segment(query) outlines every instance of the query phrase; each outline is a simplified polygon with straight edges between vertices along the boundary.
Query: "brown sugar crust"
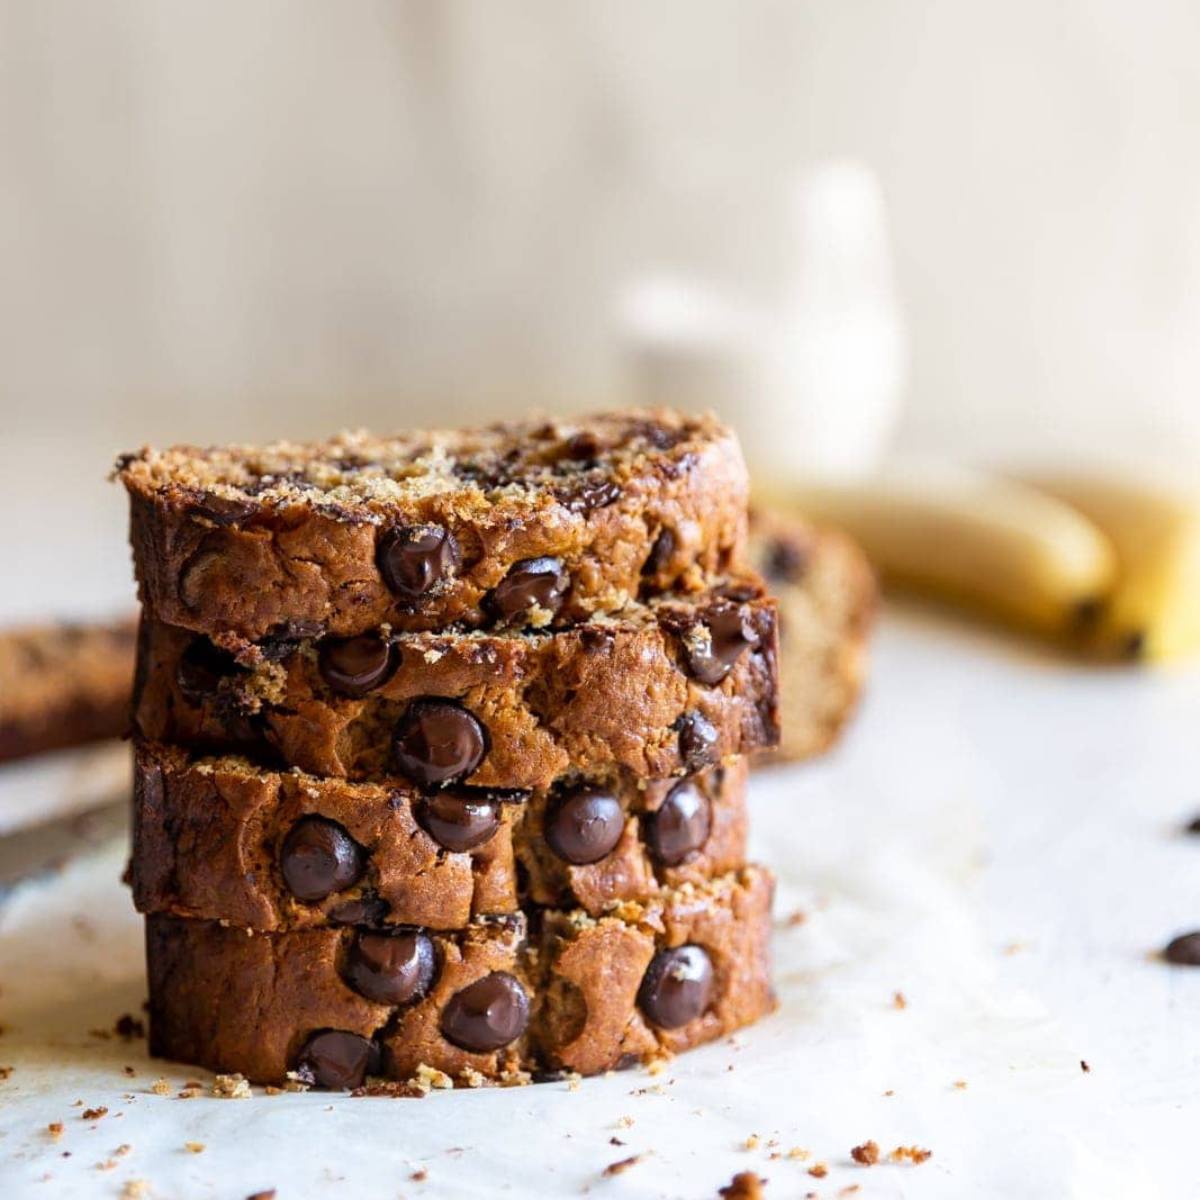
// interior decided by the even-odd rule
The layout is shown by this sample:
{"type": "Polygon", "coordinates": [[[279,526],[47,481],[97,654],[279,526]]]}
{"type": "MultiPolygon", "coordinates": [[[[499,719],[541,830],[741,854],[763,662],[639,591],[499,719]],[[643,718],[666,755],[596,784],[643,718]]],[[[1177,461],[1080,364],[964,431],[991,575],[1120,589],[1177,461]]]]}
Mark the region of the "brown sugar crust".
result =
{"type": "Polygon", "coordinates": [[[512,1082],[545,1068],[593,1073],[697,1046],[760,1018],[774,1008],[769,956],[771,876],[763,869],[749,868],[702,885],[688,885],[645,905],[623,906],[598,922],[578,913],[551,911],[526,942],[523,919],[476,923],[459,933],[434,934],[438,967],[430,991],[405,1009],[365,1000],[343,979],[343,965],[356,931],[328,928],[257,934],[216,923],[157,915],[147,918],[151,1053],[225,1072],[240,1072],[253,1082],[279,1084],[296,1065],[301,1046],[317,1030],[337,1029],[373,1039],[381,1050],[381,1072],[391,1080],[408,1081],[423,1069],[445,1072],[455,1083],[512,1082]],[[447,1040],[442,1031],[447,1003],[462,988],[497,970],[515,977],[526,991],[533,1015],[526,1032],[502,1049],[485,1053],[467,1051],[447,1040]],[[704,1012],[677,1029],[661,1029],[642,1011],[639,990],[655,952],[681,945],[697,946],[713,964],[713,985],[704,1012]]]}
{"type": "Polygon", "coordinates": [[[308,639],[257,644],[242,652],[242,667],[229,656],[211,670],[204,689],[180,680],[186,658],[208,651],[190,632],[149,620],[144,623],[134,721],[142,737],[213,751],[240,751],[322,776],[366,780],[402,779],[393,757],[393,734],[414,702],[432,697],[455,700],[486,728],[487,751],[475,771],[458,781],[478,786],[545,788],[572,769],[591,775],[623,770],[651,779],[685,772],[697,752],[689,737],[698,722],[713,735],[704,749],[709,762],[775,745],[778,738],[776,609],[757,581],[752,577],[688,600],[664,599],[629,606],[622,614],[551,632],[390,634],[397,663],[390,677],[360,697],[342,695],[326,682],[320,666],[321,643],[308,639]],[[733,611],[753,635],[722,680],[709,684],[696,676],[692,658],[718,612],[733,611]]]}
{"type": "Polygon", "coordinates": [[[534,613],[531,621],[569,623],[619,609],[640,593],[698,589],[739,563],[744,550],[748,478],[736,436],[712,417],[635,411],[565,421],[527,421],[462,432],[425,432],[389,438],[346,432],[326,442],[248,447],[144,449],[121,458],[115,471],[131,497],[131,538],[143,602],[163,621],[200,632],[256,640],[288,629],[348,636],[388,624],[397,629],[418,630],[494,623],[493,592],[516,564],[547,556],[557,559],[564,573],[566,592],[557,614],[534,613]],[[380,553],[393,531],[428,527],[449,531],[454,541],[453,562],[417,597],[397,593],[381,572],[380,553]]]}
{"type": "Polygon", "coordinates": [[[870,635],[877,606],[877,586],[867,560],[855,543],[837,531],[817,528],[772,508],[756,507],[751,512],[750,563],[763,576],[778,603],[780,647],[779,675],[782,734],[779,748],[764,757],[768,760],[800,760],[822,753],[834,744],[856,709],[866,676],[870,635]]]}
{"type": "Polygon", "coordinates": [[[516,913],[521,902],[580,908],[595,915],[619,901],[635,900],[739,867],[744,863],[746,827],[744,760],[703,769],[686,780],[639,781],[625,776],[600,785],[619,801],[623,814],[617,845],[598,861],[573,866],[553,850],[542,835],[547,808],[580,786],[571,776],[547,792],[509,794],[499,805],[496,831],[475,848],[454,852],[442,847],[421,823],[422,796],[415,790],[265,771],[237,757],[191,760],[178,748],[141,744],[136,750],[133,852],[129,875],[138,911],[222,921],[271,932],[341,922],[457,929],[482,915],[516,913]],[[289,831],[307,815],[336,822],[365,852],[365,870],[355,883],[318,901],[302,902],[289,890],[281,868],[281,850],[289,831]],[[658,860],[648,843],[647,823],[678,786],[694,787],[704,798],[709,818],[707,836],[696,850],[669,866],[658,860]]]}
{"type": "Polygon", "coordinates": [[[0,631],[0,762],[125,734],[129,726],[130,695],[134,673],[135,623],[131,618],[100,624],[56,623],[0,631]]]}

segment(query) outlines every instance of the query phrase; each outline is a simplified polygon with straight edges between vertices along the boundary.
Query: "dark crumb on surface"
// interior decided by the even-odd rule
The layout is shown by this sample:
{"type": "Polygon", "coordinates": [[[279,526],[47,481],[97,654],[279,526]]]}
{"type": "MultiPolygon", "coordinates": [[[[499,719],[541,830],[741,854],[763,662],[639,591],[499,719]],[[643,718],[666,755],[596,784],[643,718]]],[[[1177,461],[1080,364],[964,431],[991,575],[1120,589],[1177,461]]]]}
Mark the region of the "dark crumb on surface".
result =
{"type": "Polygon", "coordinates": [[[1189,834],[1200,835],[1200,813],[1184,826],[1184,831],[1189,834]]]}
{"type": "Polygon", "coordinates": [[[808,1169],[808,1174],[815,1178],[825,1178],[828,1174],[828,1168],[826,1164],[822,1163],[818,1163],[808,1169]]]}
{"type": "Polygon", "coordinates": [[[130,1040],[146,1037],[145,1023],[140,1019],[136,1018],[131,1014],[127,1013],[120,1016],[115,1023],[114,1028],[117,1035],[123,1039],[130,1040]]]}
{"type": "Polygon", "coordinates": [[[609,1144],[616,1146],[625,1146],[627,1143],[614,1135],[609,1140],[609,1144]]]}
{"type": "Polygon", "coordinates": [[[0,1082],[4,1081],[11,1077],[14,1069],[10,1064],[5,1066],[0,1066],[0,1082]]]}
{"type": "Polygon", "coordinates": [[[65,1127],[63,1122],[59,1121],[48,1123],[47,1130],[48,1135],[55,1140],[59,1139],[65,1132],[65,1127]]]}
{"type": "Polygon", "coordinates": [[[641,1160],[642,1155],[634,1155],[627,1158],[612,1163],[605,1167],[602,1173],[603,1177],[613,1177],[621,1174],[635,1165],[641,1160]]]}
{"type": "Polygon", "coordinates": [[[429,1088],[422,1088],[415,1083],[407,1081],[379,1081],[355,1088],[350,1093],[352,1097],[423,1098],[429,1094],[429,1088]]]}
{"type": "Polygon", "coordinates": [[[877,1143],[872,1140],[868,1140],[863,1143],[853,1147],[850,1152],[852,1158],[856,1163],[866,1166],[872,1166],[878,1163],[880,1156],[880,1149],[877,1143]]]}
{"type": "Polygon", "coordinates": [[[781,923],[784,928],[794,928],[805,924],[808,918],[807,913],[803,910],[797,909],[785,917],[781,923]]]}
{"type": "Polygon", "coordinates": [[[256,1192],[246,1197],[246,1200],[276,1200],[277,1192],[275,1188],[268,1189],[256,1192]]]}
{"type": "Polygon", "coordinates": [[[1090,1073],[1091,1069],[1090,1064],[1085,1060],[1080,1059],[1080,1066],[1082,1073],[1090,1073]]]}
{"type": "Polygon", "coordinates": [[[81,1120],[97,1120],[107,1115],[109,1109],[105,1106],[98,1106],[94,1108],[86,1108],[81,1114],[81,1120]]]}
{"type": "Polygon", "coordinates": [[[409,1179],[415,1182],[424,1182],[428,1177],[428,1172],[426,1168],[419,1168],[411,1173],[409,1179]]]}
{"type": "Polygon", "coordinates": [[[759,1200],[763,1197],[767,1180],[761,1178],[753,1172],[740,1172],[734,1176],[728,1185],[719,1189],[719,1195],[726,1200],[759,1200]]]}
{"type": "Polygon", "coordinates": [[[1200,966],[1200,930],[1175,937],[1168,944],[1162,953],[1166,961],[1175,965],[1200,966]]]}

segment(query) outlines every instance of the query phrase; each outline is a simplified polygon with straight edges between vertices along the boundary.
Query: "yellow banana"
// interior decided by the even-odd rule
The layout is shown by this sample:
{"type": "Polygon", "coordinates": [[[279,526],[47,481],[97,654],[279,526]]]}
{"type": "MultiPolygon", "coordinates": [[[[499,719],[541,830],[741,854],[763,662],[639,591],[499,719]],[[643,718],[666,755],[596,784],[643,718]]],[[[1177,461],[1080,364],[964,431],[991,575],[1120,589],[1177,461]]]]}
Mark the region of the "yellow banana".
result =
{"type": "Polygon", "coordinates": [[[1071,505],[1097,525],[1113,543],[1117,558],[1117,582],[1095,629],[1098,650],[1155,663],[1177,659],[1200,649],[1200,484],[1190,485],[1169,479],[1141,477],[1133,473],[1050,473],[1022,476],[1049,495],[1071,505]]]}
{"type": "Polygon", "coordinates": [[[1098,612],[1114,581],[1115,559],[1110,542],[1089,520],[1059,501],[1025,485],[991,475],[943,467],[889,473],[861,483],[793,485],[775,491],[776,500],[814,520],[839,527],[858,541],[886,582],[989,613],[1019,627],[1057,639],[1078,639],[1098,612]]]}

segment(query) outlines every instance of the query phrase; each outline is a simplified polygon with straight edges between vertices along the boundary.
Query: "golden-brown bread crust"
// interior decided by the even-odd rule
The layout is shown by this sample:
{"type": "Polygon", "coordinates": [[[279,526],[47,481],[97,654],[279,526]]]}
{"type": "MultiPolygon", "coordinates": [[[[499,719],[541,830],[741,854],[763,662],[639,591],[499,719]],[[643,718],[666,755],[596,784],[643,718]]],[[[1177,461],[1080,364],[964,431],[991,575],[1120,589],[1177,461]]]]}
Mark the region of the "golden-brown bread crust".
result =
{"type": "Polygon", "coordinates": [[[816,527],[776,509],[758,506],[751,510],[750,563],[766,580],[778,603],[780,647],[779,679],[782,732],[779,748],[761,757],[762,762],[800,760],[818,755],[834,744],[856,708],[866,677],[870,636],[877,606],[878,586],[865,556],[855,543],[838,531],[816,527]]]}
{"type": "Polygon", "coordinates": [[[751,577],[687,600],[667,599],[629,606],[622,614],[544,633],[426,633],[390,635],[398,663],[390,677],[363,696],[341,695],[325,681],[320,665],[321,644],[308,639],[252,646],[241,654],[246,668],[224,659],[206,692],[180,683],[185,657],[205,648],[190,632],[148,619],[143,624],[134,724],[144,738],[214,751],[243,751],[326,777],[372,780],[402,779],[393,760],[393,735],[414,702],[434,697],[458,701],[484,725],[488,747],[477,768],[460,782],[489,787],[547,788],[571,769],[591,775],[623,770],[645,778],[661,778],[695,768],[694,729],[712,730],[705,748],[708,763],[775,745],[778,738],[776,609],[751,577]],[[696,677],[690,656],[696,635],[705,635],[717,612],[734,613],[753,634],[722,681],[710,685],[696,677]]]}
{"type": "Polygon", "coordinates": [[[561,781],[556,791],[517,795],[498,806],[500,818],[494,833],[475,848],[456,852],[442,847],[420,822],[422,798],[415,790],[262,770],[239,758],[190,759],[176,747],[140,743],[135,754],[134,836],[129,878],[138,911],[217,920],[265,932],[341,922],[387,925],[418,925],[435,929],[459,929],[481,915],[515,913],[521,903],[555,906],[576,905],[596,915],[617,902],[643,899],[661,890],[730,871],[744,864],[746,831],[744,759],[701,770],[683,783],[703,795],[709,816],[707,839],[680,861],[667,866],[652,852],[645,826],[681,781],[614,778],[603,788],[618,800],[625,815],[620,839],[610,853],[587,865],[572,865],[550,848],[542,834],[548,804],[578,787],[578,778],[561,781]],[[357,882],[318,901],[305,902],[292,895],[281,871],[281,847],[296,822],[313,815],[335,822],[366,851],[364,872],[357,882]]]}
{"type": "Polygon", "coordinates": [[[580,913],[548,912],[542,930],[523,943],[524,922],[478,923],[459,933],[434,935],[439,969],[429,993],[405,1009],[365,1000],[343,977],[343,964],[355,930],[322,928],[278,933],[250,933],[216,923],[158,915],[147,918],[151,1052],[225,1072],[240,1072],[253,1082],[279,1084],[296,1065],[300,1048],[314,1031],[334,1028],[374,1039],[382,1051],[382,1074],[402,1083],[426,1067],[447,1073],[456,1083],[513,1082],[546,1067],[590,1074],[699,1045],[760,1018],[776,1006],[770,983],[769,938],[773,878],[762,868],[749,868],[702,885],[690,885],[640,905],[626,905],[597,922],[580,913]],[[465,1051],[442,1035],[443,1016],[450,998],[467,985],[496,970],[514,976],[526,991],[533,1015],[527,1031],[501,1050],[484,1053],[465,1051]],[[638,992],[655,953],[682,945],[698,946],[713,964],[713,987],[703,1013],[671,1030],[652,1023],[638,992]]]}
{"type": "Polygon", "coordinates": [[[130,618],[105,623],[85,624],[64,622],[10,629],[0,633],[0,762],[125,734],[129,726],[129,696],[133,678],[136,622],[130,618]]]}
{"type": "Polygon", "coordinates": [[[487,625],[494,619],[488,597],[516,563],[545,556],[557,558],[570,582],[558,616],[564,623],[619,609],[641,593],[696,589],[739,564],[744,551],[748,478],[736,436],[712,417],[637,411],[602,415],[574,422],[528,421],[473,431],[420,433],[389,439],[347,433],[325,443],[252,447],[144,449],[119,461],[116,474],[131,495],[131,541],[143,601],[160,620],[200,632],[254,640],[288,630],[348,636],[387,624],[408,630],[487,625]],[[419,598],[397,593],[380,572],[379,553],[391,531],[431,526],[451,532],[458,564],[439,575],[419,598]]]}

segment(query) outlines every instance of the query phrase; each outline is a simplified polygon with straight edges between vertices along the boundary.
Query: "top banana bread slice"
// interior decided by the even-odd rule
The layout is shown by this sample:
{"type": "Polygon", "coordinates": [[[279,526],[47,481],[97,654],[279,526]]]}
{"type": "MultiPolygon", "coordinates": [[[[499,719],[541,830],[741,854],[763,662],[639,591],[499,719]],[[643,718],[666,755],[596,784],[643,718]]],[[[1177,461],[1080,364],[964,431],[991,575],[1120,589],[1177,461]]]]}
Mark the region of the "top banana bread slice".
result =
{"type": "Polygon", "coordinates": [[[466,431],[417,432],[393,437],[348,432],[321,443],[144,450],[120,458],[115,472],[131,496],[131,536],[143,603],[163,622],[207,634],[256,640],[272,635],[354,635],[386,624],[403,631],[492,626],[541,628],[619,609],[636,596],[703,588],[707,580],[737,565],[745,548],[748,478],[734,432],[709,416],[629,411],[571,421],[533,420],[466,431]]]}

